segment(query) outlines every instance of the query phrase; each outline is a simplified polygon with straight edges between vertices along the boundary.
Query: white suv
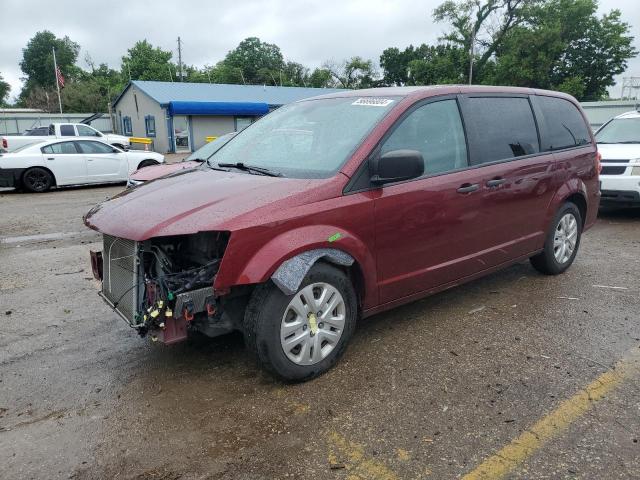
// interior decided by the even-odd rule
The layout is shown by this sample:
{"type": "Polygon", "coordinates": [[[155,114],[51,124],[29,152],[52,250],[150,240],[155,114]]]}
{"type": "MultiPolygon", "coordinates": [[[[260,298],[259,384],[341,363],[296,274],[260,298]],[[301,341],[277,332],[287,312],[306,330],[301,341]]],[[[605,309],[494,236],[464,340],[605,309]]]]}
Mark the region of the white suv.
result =
{"type": "Polygon", "coordinates": [[[599,151],[602,155],[601,188],[601,205],[611,207],[640,207],[640,111],[630,111],[613,118],[603,125],[595,134],[599,151]]]}

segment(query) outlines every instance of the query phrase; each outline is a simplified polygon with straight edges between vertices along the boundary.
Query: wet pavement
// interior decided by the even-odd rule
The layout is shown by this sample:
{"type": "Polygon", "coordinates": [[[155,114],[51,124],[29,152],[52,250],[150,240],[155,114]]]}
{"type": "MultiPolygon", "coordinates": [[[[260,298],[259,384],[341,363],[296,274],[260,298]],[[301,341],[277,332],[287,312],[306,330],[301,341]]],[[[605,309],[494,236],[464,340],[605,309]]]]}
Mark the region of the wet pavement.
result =
{"type": "Polygon", "coordinates": [[[584,237],[576,262],[564,276],[544,277],[523,263],[474,282],[360,322],[350,347],[335,369],[313,381],[298,385],[284,385],[258,369],[245,352],[240,334],[210,340],[200,336],[170,348],[138,338],[99,298],[88,260],[88,250],[100,248],[98,235],[83,228],[81,217],[93,204],[122,190],[122,186],[66,189],[38,195],[0,191],[0,456],[1,478],[156,479],[425,479],[470,478],[640,478],[640,212],[606,213],[584,237]]]}

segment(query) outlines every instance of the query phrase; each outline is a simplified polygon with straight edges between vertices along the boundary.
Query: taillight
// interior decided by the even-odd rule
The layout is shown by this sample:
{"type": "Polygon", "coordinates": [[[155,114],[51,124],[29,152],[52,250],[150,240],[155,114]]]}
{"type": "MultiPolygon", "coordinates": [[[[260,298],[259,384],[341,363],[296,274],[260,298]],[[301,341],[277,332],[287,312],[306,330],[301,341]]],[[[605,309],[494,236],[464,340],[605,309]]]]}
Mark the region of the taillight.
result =
{"type": "Polygon", "coordinates": [[[8,147],[8,143],[6,139],[4,138],[2,138],[2,147],[5,149],[9,148],[8,147]]]}
{"type": "Polygon", "coordinates": [[[601,174],[602,169],[602,165],[601,161],[602,157],[601,153],[598,151],[596,153],[596,162],[595,164],[598,174],[601,174]]]}

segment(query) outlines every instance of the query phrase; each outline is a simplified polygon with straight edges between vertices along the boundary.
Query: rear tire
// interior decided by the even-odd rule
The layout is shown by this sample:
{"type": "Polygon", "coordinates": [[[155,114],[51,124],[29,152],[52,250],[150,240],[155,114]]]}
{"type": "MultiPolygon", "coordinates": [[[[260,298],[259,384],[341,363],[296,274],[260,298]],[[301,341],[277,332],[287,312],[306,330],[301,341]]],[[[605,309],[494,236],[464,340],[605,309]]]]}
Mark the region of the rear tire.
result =
{"type": "Polygon", "coordinates": [[[143,160],[138,166],[138,170],[147,167],[156,165],[160,164],[157,161],[149,159],[145,160],[143,160]]]}
{"type": "Polygon", "coordinates": [[[29,169],[23,174],[21,182],[24,189],[33,193],[40,193],[48,191],[54,183],[53,175],[48,171],[42,168],[35,167],[29,169]]]}
{"type": "Polygon", "coordinates": [[[286,295],[271,281],[258,286],[253,292],[245,313],[244,326],[245,344],[263,367],[285,381],[298,382],[312,379],[332,368],[343,353],[355,329],[357,314],[357,303],[355,291],[347,275],[336,267],[323,263],[317,263],[310,269],[295,295],[286,295]]]}
{"type": "Polygon", "coordinates": [[[562,273],[570,267],[574,260],[579,248],[583,224],[580,211],[574,203],[566,202],[558,211],[555,216],[545,241],[544,250],[538,254],[529,259],[533,267],[540,272],[547,275],[557,275],[562,273]]]}

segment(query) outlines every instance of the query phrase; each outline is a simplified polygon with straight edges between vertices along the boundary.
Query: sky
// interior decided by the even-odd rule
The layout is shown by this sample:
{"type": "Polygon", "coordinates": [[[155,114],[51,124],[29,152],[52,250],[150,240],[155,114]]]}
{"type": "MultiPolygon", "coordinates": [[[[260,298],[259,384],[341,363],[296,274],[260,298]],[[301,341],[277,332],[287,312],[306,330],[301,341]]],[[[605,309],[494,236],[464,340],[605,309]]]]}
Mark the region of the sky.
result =
{"type": "MultiPolygon", "coordinates": [[[[87,69],[84,59],[88,53],[96,64],[104,63],[119,70],[121,58],[135,42],[145,38],[154,45],[173,52],[177,62],[177,36],[183,40],[183,62],[197,66],[212,65],[219,61],[244,38],[254,36],[279,46],[286,60],[293,60],[313,69],[327,60],[338,61],[356,55],[377,61],[383,49],[393,46],[403,48],[410,44],[435,43],[447,28],[446,24],[434,24],[432,12],[443,0],[325,0],[321,2],[306,0],[218,0],[205,1],[185,0],[131,0],[85,1],[69,0],[2,0],[2,40],[0,44],[0,73],[11,86],[10,101],[19,94],[22,84],[19,64],[24,46],[36,32],[47,29],[60,37],[67,35],[81,46],[78,64],[87,69]]],[[[640,13],[637,0],[600,0],[600,14],[615,8],[622,10],[623,19],[631,25],[636,47],[640,51],[640,13]]],[[[631,59],[625,76],[640,76],[640,58],[631,59]]],[[[612,96],[620,97],[620,76],[618,85],[609,90],[612,96]]]]}

